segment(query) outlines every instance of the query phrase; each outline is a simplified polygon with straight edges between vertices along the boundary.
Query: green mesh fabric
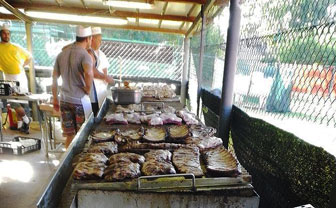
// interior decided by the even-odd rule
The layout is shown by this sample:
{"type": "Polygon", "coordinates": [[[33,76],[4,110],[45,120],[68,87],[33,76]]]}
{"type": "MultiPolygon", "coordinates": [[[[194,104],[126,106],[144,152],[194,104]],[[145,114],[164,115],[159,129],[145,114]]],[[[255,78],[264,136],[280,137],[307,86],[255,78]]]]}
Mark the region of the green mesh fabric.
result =
{"type": "Polygon", "coordinates": [[[303,141],[294,135],[284,131],[262,120],[249,117],[248,115],[238,108],[234,106],[232,116],[231,133],[235,150],[239,160],[244,167],[248,170],[253,177],[253,184],[257,192],[261,198],[261,207],[292,207],[305,204],[311,204],[315,207],[327,207],[330,200],[330,195],[335,177],[336,171],[336,160],[334,156],[328,153],[321,148],[309,144],[303,141]]]}

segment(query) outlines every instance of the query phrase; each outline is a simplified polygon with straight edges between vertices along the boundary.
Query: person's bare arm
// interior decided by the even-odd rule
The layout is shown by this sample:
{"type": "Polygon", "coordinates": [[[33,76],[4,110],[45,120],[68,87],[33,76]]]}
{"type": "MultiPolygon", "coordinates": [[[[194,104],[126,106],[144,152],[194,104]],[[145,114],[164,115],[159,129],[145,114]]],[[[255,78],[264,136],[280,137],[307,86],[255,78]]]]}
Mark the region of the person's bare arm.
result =
{"type": "Polygon", "coordinates": [[[103,71],[104,77],[104,81],[108,83],[109,84],[110,84],[114,85],[115,83],[113,77],[108,75],[107,72],[107,68],[104,68],[103,71]]]}
{"type": "Polygon", "coordinates": [[[83,64],[84,74],[84,81],[85,83],[84,90],[86,94],[89,94],[90,92],[93,79],[93,72],[92,65],[88,64],[83,64]]]}
{"type": "MultiPolygon", "coordinates": [[[[91,67],[93,68],[93,76],[94,78],[103,80],[105,79],[105,75],[103,73],[99,72],[97,68],[95,66],[91,67]]],[[[92,50],[88,50],[88,52],[91,57],[93,61],[94,64],[96,61],[96,59],[93,53],[92,54],[92,50]]]]}
{"type": "Polygon", "coordinates": [[[26,59],[23,65],[23,66],[30,65],[28,64],[32,61],[32,57],[30,57],[26,59]]]}
{"type": "Polygon", "coordinates": [[[56,69],[53,70],[52,79],[52,88],[53,102],[53,106],[56,111],[59,111],[59,107],[58,94],[58,85],[57,81],[60,75],[56,69]]]}
{"type": "Polygon", "coordinates": [[[94,78],[98,79],[105,80],[105,75],[99,71],[98,70],[96,67],[93,67],[94,78]]]}

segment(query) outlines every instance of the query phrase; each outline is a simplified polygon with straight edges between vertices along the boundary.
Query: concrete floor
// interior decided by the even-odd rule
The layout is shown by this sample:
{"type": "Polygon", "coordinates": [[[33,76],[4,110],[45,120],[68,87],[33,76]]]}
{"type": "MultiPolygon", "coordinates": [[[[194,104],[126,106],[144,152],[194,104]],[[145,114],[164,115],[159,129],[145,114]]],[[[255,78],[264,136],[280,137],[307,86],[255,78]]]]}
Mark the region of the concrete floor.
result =
{"type": "MultiPolygon", "coordinates": [[[[24,208],[35,207],[40,197],[56,169],[59,163],[62,153],[49,153],[49,159],[45,155],[45,147],[43,141],[41,144],[41,150],[34,151],[20,156],[16,155],[0,154],[0,207],[7,208],[24,208]]],[[[31,129],[30,134],[29,135],[7,129],[3,129],[4,141],[10,141],[13,137],[18,135],[36,138],[41,138],[41,131],[31,129]]]]}

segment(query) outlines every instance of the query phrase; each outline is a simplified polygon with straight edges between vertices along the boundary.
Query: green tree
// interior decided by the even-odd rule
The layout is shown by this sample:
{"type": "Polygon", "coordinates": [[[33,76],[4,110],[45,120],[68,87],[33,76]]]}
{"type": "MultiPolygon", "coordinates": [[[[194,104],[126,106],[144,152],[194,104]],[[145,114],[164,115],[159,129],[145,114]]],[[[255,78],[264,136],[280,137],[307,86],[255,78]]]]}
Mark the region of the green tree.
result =
{"type": "MultiPolygon", "coordinates": [[[[319,1],[303,0],[292,0],[290,3],[282,1],[273,1],[268,1],[262,5],[263,17],[267,19],[269,31],[275,30],[279,32],[273,35],[273,39],[268,39],[268,45],[276,60],[280,61],[282,63],[293,63],[310,64],[317,63],[331,65],[335,65],[334,56],[336,53],[336,49],[334,49],[335,39],[333,36],[333,28],[335,27],[333,23],[329,23],[330,15],[328,12],[328,8],[332,7],[335,2],[326,0],[319,1]]],[[[269,56],[264,59],[269,61],[269,56]]]]}

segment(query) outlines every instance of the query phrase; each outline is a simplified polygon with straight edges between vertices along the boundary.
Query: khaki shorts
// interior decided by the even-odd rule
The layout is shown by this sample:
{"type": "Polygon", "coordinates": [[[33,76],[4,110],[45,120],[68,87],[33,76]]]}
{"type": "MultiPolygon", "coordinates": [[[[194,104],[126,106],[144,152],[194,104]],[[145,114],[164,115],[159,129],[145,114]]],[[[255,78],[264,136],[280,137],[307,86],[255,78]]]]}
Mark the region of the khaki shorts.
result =
{"type": "Polygon", "coordinates": [[[61,119],[63,134],[63,136],[74,136],[78,131],[85,120],[85,116],[83,106],[80,104],[74,104],[66,102],[61,101],[60,103],[61,119]]]}

